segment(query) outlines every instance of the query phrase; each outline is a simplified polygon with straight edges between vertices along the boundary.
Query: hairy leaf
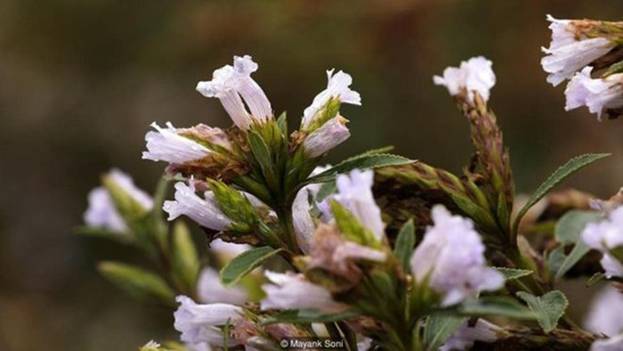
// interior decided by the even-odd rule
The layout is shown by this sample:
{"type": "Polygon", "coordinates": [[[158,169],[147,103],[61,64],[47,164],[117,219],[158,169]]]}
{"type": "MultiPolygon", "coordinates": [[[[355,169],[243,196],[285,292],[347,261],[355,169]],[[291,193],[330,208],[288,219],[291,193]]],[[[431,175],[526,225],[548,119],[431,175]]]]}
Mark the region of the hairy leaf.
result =
{"type": "Polygon", "coordinates": [[[244,252],[233,259],[225,266],[221,269],[220,274],[221,282],[225,285],[231,285],[236,283],[247,274],[260,265],[269,258],[281,251],[283,249],[274,249],[267,246],[254,248],[244,252]]]}
{"type": "Polygon", "coordinates": [[[98,271],[109,280],[132,295],[139,298],[155,298],[168,305],[174,305],[174,300],[175,294],[163,279],[157,275],[135,266],[117,262],[104,261],[98,264],[98,271]]]}
{"type": "Polygon", "coordinates": [[[566,213],[558,222],[555,229],[555,234],[557,241],[563,245],[574,244],[572,251],[568,254],[560,264],[555,274],[556,279],[561,279],[582,257],[588,253],[590,249],[581,238],[581,234],[584,228],[587,224],[600,218],[600,214],[596,212],[574,210],[566,213]]]}
{"type": "Polygon", "coordinates": [[[568,305],[568,301],[564,294],[558,290],[554,290],[547,293],[540,297],[537,297],[529,293],[521,291],[516,295],[526,302],[531,310],[536,314],[537,321],[545,333],[548,333],[555,329],[559,319],[563,316],[568,305]]]}
{"type": "Polygon", "coordinates": [[[433,314],[427,318],[424,330],[423,340],[426,351],[437,351],[460,326],[467,318],[438,314],[433,314]]]}
{"type": "Polygon", "coordinates": [[[415,233],[415,228],[414,224],[413,219],[411,219],[405,223],[401,229],[397,237],[394,248],[394,254],[402,264],[403,270],[408,271],[409,269],[409,262],[414,249],[415,241],[416,240],[415,233]]]}
{"type": "Polygon", "coordinates": [[[511,280],[518,279],[535,273],[531,270],[519,269],[503,267],[494,267],[496,270],[503,274],[506,281],[511,280]]]}
{"type": "Polygon", "coordinates": [[[396,155],[383,153],[369,153],[367,152],[360,155],[352,157],[341,162],[335,166],[307,180],[308,183],[317,183],[330,181],[335,178],[336,174],[343,173],[356,169],[364,169],[382,167],[387,166],[408,164],[414,162],[414,161],[404,157],[396,155]]]}
{"type": "Polygon", "coordinates": [[[599,154],[586,154],[573,158],[559,168],[542,183],[532,195],[522,209],[518,213],[514,220],[513,228],[513,232],[516,233],[520,222],[522,218],[533,205],[535,204],[557,185],[569,176],[581,169],[599,160],[609,156],[610,154],[603,153],[599,154]]]}

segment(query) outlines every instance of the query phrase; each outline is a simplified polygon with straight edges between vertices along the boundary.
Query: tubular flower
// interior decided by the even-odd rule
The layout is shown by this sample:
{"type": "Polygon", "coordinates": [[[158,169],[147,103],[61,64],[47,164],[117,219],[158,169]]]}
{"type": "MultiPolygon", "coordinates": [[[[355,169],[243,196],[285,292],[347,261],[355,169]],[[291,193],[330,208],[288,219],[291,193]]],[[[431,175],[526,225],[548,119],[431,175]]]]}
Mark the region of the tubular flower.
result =
{"type": "Polygon", "coordinates": [[[204,193],[204,199],[196,194],[192,180],[190,186],[183,182],[179,182],[175,184],[176,191],[174,197],[175,201],[164,201],[163,210],[169,214],[168,220],[170,221],[182,215],[185,215],[204,227],[219,231],[227,229],[232,222],[219,208],[212,192],[208,191],[204,193]]]}
{"type": "Polygon", "coordinates": [[[180,130],[176,128],[168,121],[165,129],[157,125],[154,121],[151,126],[157,131],[149,131],[145,136],[147,151],[143,151],[142,158],[155,161],[163,161],[175,164],[182,164],[201,159],[209,155],[211,151],[206,147],[195,141],[180,134],[180,130]]]}
{"type": "Polygon", "coordinates": [[[370,170],[363,171],[356,169],[347,174],[338,175],[336,183],[338,192],[321,204],[320,208],[323,212],[324,218],[331,218],[331,214],[329,208],[327,200],[334,200],[338,202],[347,209],[358,219],[361,224],[372,232],[380,242],[384,236],[384,224],[381,217],[381,212],[373,197],[372,190],[374,172],[370,170]]]}
{"type": "Polygon", "coordinates": [[[623,73],[615,74],[602,79],[595,79],[591,78],[592,67],[585,67],[582,71],[575,74],[569,83],[565,91],[566,99],[566,104],[565,109],[568,111],[583,106],[587,106],[590,112],[597,114],[599,121],[604,112],[608,113],[609,110],[623,108],[623,73]]]}
{"type": "Polygon", "coordinates": [[[197,293],[199,300],[203,303],[226,303],[236,305],[243,305],[248,297],[246,293],[241,287],[224,287],[220,280],[219,273],[213,268],[207,267],[202,270],[197,283],[197,293]]]}
{"type": "Polygon", "coordinates": [[[351,89],[350,86],[352,83],[352,77],[348,74],[340,70],[333,76],[334,69],[328,70],[327,71],[328,84],[326,89],[319,93],[314,99],[311,105],[305,109],[301,125],[302,129],[308,129],[318,116],[318,113],[328,104],[331,99],[336,99],[341,103],[346,103],[356,105],[361,105],[361,98],[359,93],[351,89]]]}
{"type": "Polygon", "coordinates": [[[620,206],[611,212],[606,220],[600,222],[587,224],[582,233],[582,239],[588,246],[602,252],[603,256],[601,260],[601,264],[605,271],[606,277],[610,278],[614,276],[623,277],[623,265],[614,256],[610,254],[610,251],[623,246],[623,206],[620,206]]]}
{"type": "MultiPolygon", "coordinates": [[[[87,225],[106,229],[117,232],[123,232],[128,229],[125,222],[117,210],[109,191],[104,187],[97,187],[90,192],[88,196],[88,207],[84,214],[84,220],[87,225]]],[[[125,173],[117,169],[113,169],[104,176],[109,178],[135,201],[143,207],[147,211],[153,207],[153,199],[146,193],[135,185],[131,177],[125,173]]]]}
{"type": "Polygon", "coordinates": [[[623,334],[607,339],[599,339],[594,342],[591,346],[590,351],[619,351],[623,349],[623,334]]]}
{"type": "Polygon", "coordinates": [[[315,130],[308,135],[303,142],[303,147],[307,156],[311,158],[319,157],[345,141],[351,136],[350,132],[346,125],[347,120],[338,114],[337,116],[329,120],[320,127],[315,130]]]}
{"type": "MultiPolygon", "coordinates": [[[[198,304],[188,297],[180,295],[175,299],[180,305],[174,313],[174,326],[177,331],[181,332],[181,340],[186,343],[195,344],[205,343],[216,346],[224,347],[224,336],[221,328],[227,324],[233,324],[238,321],[243,319],[243,311],[241,307],[229,304],[220,303],[206,304],[198,304]]],[[[236,340],[232,340],[230,337],[228,346],[234,346],[240,343],[236,340]]]]}
{"type": "Polygon", "coordinates": [[[473,221],[462,217],[451,215],[446,208],[437,204],[432,210],[434,225],[428,228],[422,241],[415,250],[411,260],[411,269],[416,281],[421,283],[427,280],[432,289],[443,295],[442,305],[446,306],[458,303],[484,290],[495,290],[503,286],[504,282],[503,276],[493,268],[487,267],[484,255],[485,248],[478,233],[474,230],[473,221]]]}
{"type": "Polygon", "coordinates": [[[271,105],[264,92],[258,84],[251,78],[251,74],[257,70],[258,66],[248,54],[242,57],[234,56],[233,66],[226,65],[214,71],[213,76],[211,81],[202,81],[198,83],[196,88],[198,92],[207,97],[214,97],[218,98],[229,115],[238,128],[245,130],[249,128],[254,122],[264,122],[273,117],[271,105]]]}
{"type": "Polygon", "coordinates": [[[329,291],[323,287],[312,283],[306,280],[302,274],[286,273],[278,273],[270,271],[265,271],[265,275],[271,283],[262,286],[267,296],[261,302],[261,310],[276,309],[314,309],[326,312],[336,312],[344,309],[345,305],[334,301],[329,291]]]}
{"type": "MultiPolygon", "coordinates": [[[[315,201],[316,196],[321,186],[320,184],[311,184],[306,186],[305,186],[299,190],[293,202],[292,207],[293,226],[299,246],[303,252],[308,252],[311,241],[316,228],[316,225],[310,213],[312,209],[312,205],[315,201]]],[[[316,175],[324,171],[330,167],[326,166],[324,167],[316,167],[311,175],[316,175]]]]}
{"type": "Polygon", "coordinates": [[[434,76],[433,80],[436,85],[441,85],[446,87],[452,96],[456,96],[465,93],[467,94],[467,100],[471,105],[474,101],[474,92],[477,92],[486,103],[490,96],[490,89],[495,85],[496,79],[495,75],[492,69],[492,62],[484,57],[479,56],[471,58],[467,61],[462,61],[460,67],[447,67],[444,71],[442,76],[434,76]]]}
{"type": "Polygon", "coordinates": [[[584,324],[587,330],[597,334],[604,334],[610,336],[614,336],[623,332],[623,315],[619,312],[623,310],[623,294],[613,287],[607,286],[600,291],[594,298],[588,313],[584,324]]]}
{"type": "Polygon", "coordinates": [[[552,32],[552,39],[549,48],[542,48],[542,51],[548,55],[541,59],[541,64],[545,72],[550,73],[546,80],[555,87],[566,79],[570,78],[579,70],[608,53],[616,44],[607,39],[602,37],[595,37],[591,38],[586,35],[585,31],[579,28],[586,28],[586,24],[591,22],[587,21],[564,20],[556,19],[550,15],[547,15],[547,20],[551,22],[549,27],[552,32]],[[576,25],[581,23],[581,27],[576,25]]]}

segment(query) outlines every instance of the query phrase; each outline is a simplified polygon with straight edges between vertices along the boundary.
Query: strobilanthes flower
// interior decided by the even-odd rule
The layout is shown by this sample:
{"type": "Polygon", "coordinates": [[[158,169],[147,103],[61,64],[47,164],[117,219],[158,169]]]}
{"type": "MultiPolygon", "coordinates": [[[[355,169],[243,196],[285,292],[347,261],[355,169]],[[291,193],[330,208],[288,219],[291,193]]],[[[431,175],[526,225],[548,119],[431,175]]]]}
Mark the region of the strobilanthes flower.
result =
{"type": "Polygon", "coordinates": [[[175,184],[175,201],[165,201],[163,208],[169,215],[168,220],[170,221],[182,215],[185,215],[204,227],[215,230],[220,231],[227,229],[232,222],[220,209],[214,197],[213,192],[209,191],[205,192],[203,198],[196,194],[195,188],[191,179],[190,186],[183,182],[179,182],[175,184]]]}
{"type": "MultiPolygon", "coordinates": [[[[101,186],[92,190],[88,196],[88,207],[84,215],[84,220],[87,225],[94,227],[102,228],[117,232],[123,232],[128,229],[126,224],[122,217],[119,213],[108,190],[105,187],[101,186]]],[[[111,181],[147,211],[153,207],[153,200],[147,193],[137,187],[130,176],[123,172],[117,169],[113,169],[103,176],[111,181]]]]}
{"type": "Polygon", "coordinates": [[[603,255],[601,262],[602,267],[604,268],[606,277],[610,278],[614,276],[623,277],[623,265],[618,259],[613,256],[611,251],[623,246],[623,205],[614,210],[609,214],[608,218],[600,222],[592,223],[587,224],[582,233],[582,239],[591,248],[601,251],[603,255]]]}
{"type": "Polygon", "coordinates": [[[610,336],[614,336],[623,332],[623,314],[620,312],[623,311],[623,294],[618,290],[608,285],[600,291],[594,298],[584,323],[587,330],[597,334],[604,334],[610,336]]]}
{"type": "Polygon", "coordinates": [[[304,114],[301,123],[301,131],[308,133],[303,143],[303,147],[307,156],[313,158],[318,157],[339,145],[350,137],[350,132],[346,125],[348,121],[338,113],[340,103],[345,103],[357,105],[361,105],[361,99],[359,93],[351,89],[352,79],[350,75],[342,71],[333,74],[334,70],[327,70],[328,85],[326,89],[319,93],[314,99],[311,105],[304,110],[304,114]]]}
{"type": "Polygon", "coordinates": [[[486,103],[490,96],[490,89],[495,85],[496,79],[495,75],[492,69],[492,62],[481,56],[470,58],[468,61],[462,61],[460,67],[447,67],[444,71],[442,76],[434,76],[433,80],[436,85],[441,85],[446,87],[452,96],[458,96],[463,94],[467,94],[466,98],[470,104],[474,102],[474,92],[478,93],[486,103]]]}
{"type": "Polygon", "coordinates": [[[494,342],[498,337],[498,333],[503,329],[498,326],[482,319],[479,319],[471,326],[468,321],[464,322],[440,348],[438,351],[446,351],[469,350],[473,345],[477,341],[488,343],[494,342]]]}
{"type": "Polygon", "coordinates": [[[415,250],[411,260],[411,269],[416,281],[420,283],[426,281],[433,290],[443,295],[442,305],[446,306],[458,303],[471,296],[485,290],[490,291],[502,287],[504,283],[504,278],[499,272],[492,268],[486,266],[485,254],[485,247],[471,220],[458,216],[453,216],[444,206],[436,205],[432,210],[432,217],[434,225],[428,228],[422,241],[415,250]]]}
{"type": "MultiPolygon", "coordinates": [[[[583,106],[587,106],[590,112],[597,114],[600,120],[603,113],[610,113],[611,110],[618,109],[623,107],[623,73],[614,74],[603,78],[599,78],[595,79],[591,78],[592,67],[585,67],[582,71],[575,74],[569,83],[565,91],[566,99],[566,104],[565,109],[568,111],[583,106]]],[[[618,111],[612,114],[617,115],[618,111]]]]}
{"type": "MultiPolygon", "coordinates": [[[[176,299],[180,305],[174,313],[174,326],[177,331],[181,332],[181,340],[186,343],[195,344],[205,343],[215,346],[224,346],[224,337],[222,327],[228,324],[232,325],[236,322],[243,319],[243,309],[238,306],[223,303],[203,304],[198,304],[188,297],[180,295],[176,299]]],[[[234,346],[240,343],[230,336],[228,346],[234,346]]]]}
{"type": "MultiPolygon", "coordinates": [[[[321,187],[321,184],[311,184],[305,186],[299,190],[293,202],[292,207],[293,226],[297,239],[297,243],[303,252],[308,252],[311,240],[316,229],[316,225],[310,211],[312,211],[316,196],[321,187]]],[[[316,175],[328,169],[328,166],[320,166],[315,168],[311,175],[311,176],[316,175]]]]}
{"type": "Polygon", "coordinates": [[[549,48],[542,48],[543,52],[548,55],[541,59],[541,64],[545,72],[550,73],[546,80],[551,84],[556,86],[566,79],[570,78],[578,71],[608,53],[616,44],[610,40],[606,38],[593,35],[589,36],[587,29],[593,28],[598,21],[576,20],[564,20],[556,19],[550,15],[547,15],[547,20],[551,22],[549,27],[552,32],[552,39],[549,48]]]}
{"type": "Polygon", "coordinates": [[[236,305],[242,305],[246,302],[247,296],[246,292],[241,287],[225,287],[220,280],[219,274],[213,267],[206,267],[201,272],[197,284],[197,293],[199,301],[203,303],[226,303],[236,305]]]}
{"type": "Polygon", "coordinates": [[[382,241],[384,237],[384,224],[381,217],[381,212],[379,207],[376,203],[372,191],[374,172],[370,170],[360,170],[356,169],[347,174],[338,175],[336,182],[337,188],[337,193],[333,195],[323,202],[320,207],[325,217],[331,218],[328,201],[335,200],[347,209],[358,219],[361,224],[372,232],[379,241],[382,241]]]}
{"type": "Polygon", "coordinates": [[[261,286],[267,295],[261,302],[261,306],[262,310],[275,309],[314,309],[326,312],[336,312],[345,309],[346,306],[333,300],[331,293],[323,287],[312,283],[306,280],[302,274],[289,273],[278,273],[270,271],[265,271],[265,275],[271,283],[261,286]]]}
{"type": "Polygon", "coordinates": [[[149,131],[145,136],[147,151],[143,152],[142,158],[157,161],[163,161],[174,164],[184,164],[189,162],[201,160],[215,151],[210,149],[206,145],[222,150],[231,150],[231,145],[229,139],[221,129],[211,127],[201,124],[192,128],[179,129],[175,127],[168,121],[165,129],[153,122],[151,126],[157,131],[149,131]]]}
{"type": "Polygon", "coordinates": [[[258,66],[248,54],[242,57],[234,56],[234,66],[226,65],[214,71],[213,76],[211,81],[202,81],[198,83],[196,89],[203,95],[207,97],[215,97],[219,99],[236,126],[242,130],[246,130],[254,123],[261,123],[269,119],[273,118],[273,112],[269,101],[261,87],[251,78],[251,74],[257,70],[258,66]]]}
{"type": "Polygon", "coordinates": [[[623,350],[623,335],[619,335],[608,339],[599,339],[594,342],[591,346],[590,351],[618,351],[623,350]]]}

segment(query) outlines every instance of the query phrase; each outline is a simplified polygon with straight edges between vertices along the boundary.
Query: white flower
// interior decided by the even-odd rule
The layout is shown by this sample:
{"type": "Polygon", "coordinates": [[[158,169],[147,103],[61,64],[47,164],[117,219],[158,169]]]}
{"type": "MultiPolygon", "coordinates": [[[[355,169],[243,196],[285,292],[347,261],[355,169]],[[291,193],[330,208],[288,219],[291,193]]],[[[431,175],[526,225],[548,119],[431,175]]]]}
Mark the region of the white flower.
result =
{"type": "Polygon", "coordinates": [[[269,271],[265,271],[265,275],[272,284],[266,284],[262,286],[267,296],[261,302],[261,310],[276,309],[314,309],[326,312],[336,312],[344,309],[345,305],[334,301],[329,291],[323,287],[312,283],[306,280],[302,274],[296,274],[289,272],[284,274],[269,271]]]}
{"type": "Polygon", "coordinates": [[[328,205],[328,201],[332,199],[338,202],[352,213],[359,221],[362,225],[372,231],[376,238],[380,241],[384,238],[384,225],[382,221],[380,209],[374,199],[372,191],[374,172],[370,170],[361,171],[356,169],[351,171],[348,175],[344,174],[338,176],[336,181],[337,189],[337,193],[326,200],[320,205],[320,209],[326,218],[332,218],[328,205]]]}
{"type": "Polygon", "coordinates": [[[467,61],[462,61],[460,67],[447,67],[443,73],[443,77],[434,75],[433,80],[436,85],[442,85],[446,87],[451,95],[454,96],[461,94],[466,89],[468,101],[473,104],[474,92],[477,92],[485,102],[488,101],[490,94],[490,89],[495,85],[496,79],[495,75],[492,69],[492,62],[481,56],[471,58],[467,61]]]}
{"type": "Polygon", "coordinates": [[[147,151],[143,151],[142,158],[155,161],[163,161],[176,164],[183,164],[192,161],[198,160],[203,158],[210,154],[210,150],[204,146],[188,138],[178,134],[178,130],[169,122],[166,123],[167,128],[161,128],[155,121],[151,126],[157,131],[149,131],[145,136],[147,151]]]}
{"type": "MultiPolygon", "coordinates": [[[[316,225],[310,213],[312,209],[312,204],[315,200],[317,194],[321,187],[321,184],[311,184],[306,186],[305,186],[299,190],[293,202],[292,209],[293,225],[298,245],[304,253],[309,252],[310,244],[316,228],[316,225]]],[[[316,167],[311,174],[312,176],[321,173],[330,167],[316,167]]]]}
{"type": "Polygon", "coordinates": [[[549,27],[552,32],[552,40],[549,48],[542,48],[542,51],[549,55],[542,58],[541,64],[545,72],[550,73],[547,80],[551,85],[556,86],[566,79],[572,78],[573,74],[609,52],[615,45],[605,38],[588,38],[577,31],[573,20],[562,20],[556,19],[550,15],[547,15],[547,20],[551,22],[549,27]]]}
{"type": "Polygon", "coordinates": [[[587,106],[590,112],[598,115],[599,120],[603,112],[609,109],[614,109],[623,107],[623,74],[615,74],[602,79],[595,79],[591,78],[592,67],[585,67],[582,71],[575,74],[569,83],[565,91],[566,99],[566,104],[565,109],[568,111],[583,106],[587,106]]]}
{"type": "Polygon", "coordinates": [[[197,283],[197,293],[199,301],[203,303],[226,303],[236,305],[243,305],[247,299],[247,294],[241,287],[225,287],[220,280],[219,273],[213,268],[207,267],[202,270],[197,283]]]}
{"type": "Polygon", "coordinates": [[[153,340],[150,340],[150,341],[141,347],[140,351],[157,351],[160,347],[161,345],[153,340]]]}
{"type": "Polygon", "coordinates": [[[273,117],[273,113],[270,103],[264,92],[258,84],[251,78],[251,74],[257,70],[258,66],[248,54],[242,57],[234,56],[234,62],[233,66],[229,65],[224,66],[214,71],[212,80],[199,82],[196,89],[203,95],[207,97],[217,97],[234,122],[239,128],[244,130],[248,129],[253,122],[263,122],[273,117]]]}
{"type": "MultiPolygon", "coordinates": [[[[176,297],[176,301],[181,304],[174,313],[175,322],[174,326],[177,331],[181,332],[181,341],[193,344],[206,343],[217,346],[223,346],[224,339],[221,327],[227,324],[233,325],[237,321],[243,319],[243,311],[241,307],[229,304],[218,303],[210,304],[198,304],[188,297],[180,295],[176,297]]],[[[229,346],[234,346],[237,342],[229,338],[230,341],[229,346]]]]}
{"type": "Polygon", "coordinates": [[[209,191],[204,193],[205,200],[195,193],[195,188],[191,181],[190,186],[182,182],[175,183],[175,201],[164,201],[163,210],[169,214],[168,221],[173,220],[181,215],[185,215],[204,227],[219,231],[225,230],[231,224],[231,220],[220,210],[214,198],[213,192],[209,191]]]}
{"type": "Polygon", "coordinates": [[[597,334],[604,334],[610,336],[614,336],[623,332],[623,314],[619,312],[623,311],[623,294],[619,291],[611,286],[607,286],[600,291],[593,299],[584,324],[587,330],[597,334]]]}
{"type": "MultiPolygon", "coordinates": [[[[125,222],[117,210],[112,198],[106,187],[97,187],[90,192],[88,196],[88,207],[84,214],[84,220],[87,225],[106,229],[117,232],[124,232],[128,229],[125,222]]],[[[117,169],[113,169],[105,175],[130,196],[146,210],[150,210],[153,206],[153,199],[146,193],[137,187],[130,176],[117,169]]]]}
{"type": "Polygon", "coordinates": [[[593,342],[591,346],[590,351],[619,351],[623,350],[623,334],[607,339],[599,339],[593,342]]]}
{"type": "Polygon", "coordinates": [[[476,341],[486,342],[487,343],[494,342],[497,338],[497,334],[501,329],[500,327],[487,321],[479,318],[474,325],[471,327],[467,321],[463,323],[443,345],[439,349],[439,351],[446,351],[467,350],[471,348],[476,341]]]}
{"type": "Polygon", "coordinates": [[[116,232],[124,232],[128,229],[123,219],[118,212],[113,201],[108,192],[104,187],[97,187],[88,194],[88,207],[84,214],[84,222],[89,226],[107,229],[116,232]]]}
{"type": "Polygon", "coordinates": [[[347,120],[339,115],[326,122],[320,127],[316,129],[307,136],[303,142],[303,147],[307,156],[311,158],[318,157],[329,151],[348,139],[350,136],[350,132],[346,125],[347,120]]]}
{"type": "Polygon", "coordinates": [[[442,205],[435,205],[432,210],[433,226],[427,229],[424,239],[415,250],[411,260],[411,269],[417,282],[421,282],[428,276],[430,287],[434,290],[445,295],[441,304],[446,306],[458,303],[468,297],[476,295],[479,291],[488,290],[495,290],[503,286],[504,282],[503,276],[493,268],[487,267],[484,255],[485,248],[478,233],[474,230],[473,221],[459,216],[453,216],[442,205]]]}
{"type": "Polygon", "coordinates": [[[623,277],[623,265],[615,258],[608,253],[611,250],[623,245],[623,205],[614,210],[609,214],[608,218],[600,222],[590,223],[586,225],[582,233],[582,240],[590,247],[600,251],[604,254],[601,261],[601,264],[605,271],[606,277],[610,278],[614,276],[623,277]]]}
{"type": "Polygon", "coordinates": [[[359,93],[350,89],[350,85],[352,84],[352,77],[348,74],[340,70],[333,76],[334,69],[326,71],[328,80],[327,88],[318,94],[314,99],[311,105],[304,110],[304,114],[301,125],[302,129],[306,129],[314,119],[319,111],[333,98],[337,99],[342,103],[346,103],[356,105],[361,105],[361,98],[359,93]]]}
{"type": "Polygon", "coordinates": [[[215,239],[210,242],[209,246],[211,251],[218,255],[222,255],[231,259],[250,249],[252,246],[245,244],[240,244],[229,242],[224,241],[220,239],[215,239]]]}

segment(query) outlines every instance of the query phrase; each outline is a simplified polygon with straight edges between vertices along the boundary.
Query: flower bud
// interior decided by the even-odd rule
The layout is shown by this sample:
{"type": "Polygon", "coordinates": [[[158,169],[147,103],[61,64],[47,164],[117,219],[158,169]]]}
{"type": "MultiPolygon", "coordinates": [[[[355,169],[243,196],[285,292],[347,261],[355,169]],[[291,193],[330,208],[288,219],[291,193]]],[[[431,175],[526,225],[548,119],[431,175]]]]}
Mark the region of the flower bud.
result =
{"type": "Polygon", "coordinates": [[[350,132],[346,125],[347,121],[346,119],[339,115],[328,121],[305,137],[303,144],[304,152],[308,157],[313,158],[319,157],[337,146],[348,139],[350,136],[350,132]]]}

